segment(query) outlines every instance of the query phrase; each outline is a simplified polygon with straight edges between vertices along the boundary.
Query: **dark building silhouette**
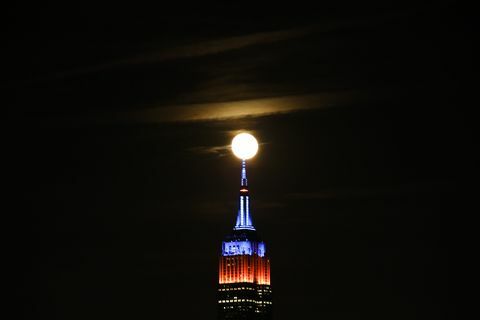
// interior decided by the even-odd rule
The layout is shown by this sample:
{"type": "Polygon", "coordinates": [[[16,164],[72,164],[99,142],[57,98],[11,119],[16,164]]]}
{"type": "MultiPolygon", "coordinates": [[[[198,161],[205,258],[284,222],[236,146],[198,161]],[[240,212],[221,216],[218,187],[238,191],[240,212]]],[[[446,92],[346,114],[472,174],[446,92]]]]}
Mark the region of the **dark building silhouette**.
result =
{"type": "Polygon", "coordinates": [[[243,159],[242,164],[241,182],[238,213],[236,223],[232,233],[227,236],[222,243],[222,253],[220,258],[219,267],[218,310],[218,320],[236,319],[272,319],[272,292],[270,284],[270,261],[266,254],[266,248],[265,244],[258,235],[253,225],[250,213],[250,202],[246,171],[246,163],[243,159]]]}

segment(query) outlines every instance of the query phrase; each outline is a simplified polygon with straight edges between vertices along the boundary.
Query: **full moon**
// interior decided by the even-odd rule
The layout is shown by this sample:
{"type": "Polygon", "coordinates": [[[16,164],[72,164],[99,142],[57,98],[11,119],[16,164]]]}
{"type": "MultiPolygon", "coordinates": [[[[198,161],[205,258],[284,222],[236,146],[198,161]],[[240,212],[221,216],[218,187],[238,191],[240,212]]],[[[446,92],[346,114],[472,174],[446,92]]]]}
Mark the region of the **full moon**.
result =
{"type": "Polygon", "coordinates": [[[231,145],[234,155],[243,160],[246,160],[254,157],[258,150],[258,145],[257,141],[253,135],[246,133],[240,133],[233,138],[231,145]]]}

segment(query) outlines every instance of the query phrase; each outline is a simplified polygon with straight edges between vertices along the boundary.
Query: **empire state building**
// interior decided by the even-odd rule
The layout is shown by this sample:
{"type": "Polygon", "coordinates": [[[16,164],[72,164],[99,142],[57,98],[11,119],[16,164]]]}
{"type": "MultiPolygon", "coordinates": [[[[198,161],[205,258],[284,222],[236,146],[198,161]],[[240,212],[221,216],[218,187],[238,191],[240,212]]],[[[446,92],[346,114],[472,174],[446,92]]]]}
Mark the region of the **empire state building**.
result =
{"type": "Polygon", "coordinates": [[[257,233],[252,221],[250,209],[250,195],[247,181],[246,162],[244,158],[242,162],[238,212],[235,225],[231,233],[226,237],[222,243],[219,265],[218,310],[218,320],[229,320],[272,319],[272,293],[270,281],[270,261],[267,254],[266,246],[257,233]]]}

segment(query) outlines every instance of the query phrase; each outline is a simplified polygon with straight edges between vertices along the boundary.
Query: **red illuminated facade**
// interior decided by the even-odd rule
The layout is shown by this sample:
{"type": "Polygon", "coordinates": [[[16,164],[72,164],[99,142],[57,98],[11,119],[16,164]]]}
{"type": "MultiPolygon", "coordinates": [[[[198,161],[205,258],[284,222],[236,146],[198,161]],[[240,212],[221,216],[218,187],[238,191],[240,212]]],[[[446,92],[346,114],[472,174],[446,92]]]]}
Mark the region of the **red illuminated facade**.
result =
{"type": "Polygon", "coordinates": [[[223,256],[220,258],[219,275],[219,284],[236,283],[243,282],[254,283],[264,285],[270,285],[270,260],[266,257],[260,257],[257,255],[237,255],[233,256],[223,256]]]}

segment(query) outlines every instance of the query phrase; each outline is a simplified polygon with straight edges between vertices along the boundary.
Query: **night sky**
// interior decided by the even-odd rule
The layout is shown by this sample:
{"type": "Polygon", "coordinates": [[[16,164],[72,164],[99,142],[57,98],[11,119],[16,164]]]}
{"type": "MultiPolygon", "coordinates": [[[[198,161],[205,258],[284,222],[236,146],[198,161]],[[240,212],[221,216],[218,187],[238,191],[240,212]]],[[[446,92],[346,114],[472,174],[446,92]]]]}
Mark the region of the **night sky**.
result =
{"type": "Polygon", "coordinates": [[[13,249],[15,312],[22,319],[215,319],[218,258],[223,237],[229,233],[235,222],[241,162],[232,155],[228,146],[235,133],[245,130],[257,136],[261,150],[248,164],[254,224],[266,243],[271,258],[275,319],[456,319],[461,225],[465,222],[473,160],[473,119],[468,112],[473,41],[472,20],[466,9],[446,0],[397,6],[378,3],[358,7],[343,1],[304,7],[294,2],[287,6],[257,6],[241,2],[218,6],[189,5],[142,7],[134,3],[96,6],[39,4],[13,6],[7,9],[5,89],[15,97],[7,106],[7,184],[13,206],[3,214],[14,219],[6,226],[14,234],[6,245],[13,249]]]}

